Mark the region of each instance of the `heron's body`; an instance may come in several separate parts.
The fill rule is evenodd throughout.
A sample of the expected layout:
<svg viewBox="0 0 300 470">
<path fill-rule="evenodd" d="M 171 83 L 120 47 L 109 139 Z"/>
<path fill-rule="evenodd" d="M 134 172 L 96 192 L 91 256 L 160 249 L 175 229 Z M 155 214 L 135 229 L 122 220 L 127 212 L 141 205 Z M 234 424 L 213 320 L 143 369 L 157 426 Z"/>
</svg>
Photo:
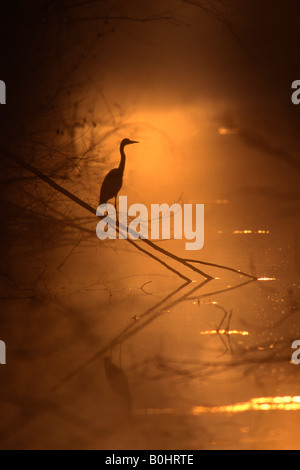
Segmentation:
<svg viewBox="0 0 300 470">
<path fill-rule="evenodd" d="M 115 198 L 115 202 L 116 204 L 116 199 L 119 192 L 122 186 L 123 182 L 123 177 L 125 168 L 126 158 L 124 148 L 125 150 L 125 146 L 133 144 L 139 142 L 128 140 L 130 139 L 124 139 L 121 143 L 120 147 L 121 159 L 119 167 L 112 170 L 107 174 L 102 184 L 100 195 L 100 200 L 99 205 L 106 204 L 110 199 Z"/>
<path fill-rule="evenodd" d="M 131 415 L 132 405 L 132 400 L 129 385 L 128 379 L 126 375 L 122 370 L 122 369 L 113 364 L 110 358 L 104 357 L 104 365 L 105 373 L 111 388 L 116 394 L 120 396 L 127 409 L 128 417 L 132 416 Z"/>
<path fill-rule="evenodd" d="M 107 175 L 104 180 L 101 188 L 100 197 L 100 205 L 103 204 L 107 203 L 109 199 L 116 198 L 122 186 L 123 182 L 123 173 L 118 170 L 120 169 L 112 169 Z"/>
</svg>

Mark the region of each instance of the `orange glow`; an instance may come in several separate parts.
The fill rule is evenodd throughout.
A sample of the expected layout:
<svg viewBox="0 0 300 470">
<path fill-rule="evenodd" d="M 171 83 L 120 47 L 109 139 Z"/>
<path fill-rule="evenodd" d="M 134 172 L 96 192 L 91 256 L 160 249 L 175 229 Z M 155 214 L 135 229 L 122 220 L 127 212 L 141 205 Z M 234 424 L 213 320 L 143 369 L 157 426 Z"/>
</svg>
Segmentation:
<svg viewBox="0 0 300 470">
<path fill-rule="evenodd" d="M 217 200 L 204 200 L 204 203 L 207 204 L 229 204 L 229 200 L 225 199 L 224 200 L 219 199 Z M 195 204 L 199 203 L 199 200 L 189 200 L 188 203 L 191 204 Z"/>
<path fill-rule="evenodd" d="M 249 332 L 247 331 L 229 330 L 221 329 L 219 330 L 213 330 L 203 331 L 198 334 L 203 335 L 214 335 L 218 334 L 223 335 L 234 335 L 249 336 Z"/>
<path fill-rule="evenodd" d="M 239 231 L 241 230 L 237 230 L 232 233 L 234 234 L 270 234 L 270 231 L 266 230 L 259 230 L 255 231 L 251 230 L 247 230 Z"/>
<path fill-rule="evenodd" d="M 197 406 L 187 410 L 187 414 L 194 416 L 198 416 L 203 414 L 224 413 L 241 413 L 251 411 L 300 411 L 300 396 L 287 396 L 283 397 L 264 397 L 251 399 L 247 402 L 243 402 L 230 405 L 212 406 Z M 159 415 L 174 414 L 181 414 L 182 410 L 171 408 L 167 408 L 165 409 L 157 409 L 135 410 L 135 414 Z"/>
<path fill-rule="evenodd" d="M 240 129 L 236 128 L 219 128 L 218 133 L 223 136 L 228 135 L 238 135 L 240 133 Z"/>
</svg>

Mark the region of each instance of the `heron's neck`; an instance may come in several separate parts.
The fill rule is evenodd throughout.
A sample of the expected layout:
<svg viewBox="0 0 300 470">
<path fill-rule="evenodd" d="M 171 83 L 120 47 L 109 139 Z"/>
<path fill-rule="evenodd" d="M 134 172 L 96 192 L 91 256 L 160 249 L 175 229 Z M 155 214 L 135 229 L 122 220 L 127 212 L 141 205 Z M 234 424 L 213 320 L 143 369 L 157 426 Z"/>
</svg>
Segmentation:
<svg viewBox="0 0 300 470">
<path fill-rule="evenodd" d="M 124 172 L 126 159 L 124 148 L 124 147 L 120 146 L 122 147 L 120 147 L 121 159 L 119 167 L 119 170 L 122 174 Z"/>
</svg>

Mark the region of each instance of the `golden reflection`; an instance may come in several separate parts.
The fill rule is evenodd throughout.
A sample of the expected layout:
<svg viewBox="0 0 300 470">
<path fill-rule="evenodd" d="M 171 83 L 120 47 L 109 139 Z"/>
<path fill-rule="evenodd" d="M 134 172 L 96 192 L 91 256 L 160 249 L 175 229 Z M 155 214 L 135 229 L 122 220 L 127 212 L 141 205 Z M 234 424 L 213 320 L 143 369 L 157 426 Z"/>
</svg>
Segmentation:
<svg viewBox="0 0 300 470">
<path fill-rule="evenodd" d="M 198 334 L 203 335 L 218 335 L 216 334 L 225 335 L 234 335 L 249 336 L 249 332 L 247 331 L 229 330 L 223 329 L 219 329 L 221 330 L 213 330 L 203 331 Z"/>
<path fill-rule="evenodd" d="M 261 277 L 263 278 L 258 278 L 258 281 L 275 281 L 276 279 L 277 278 L 273 278 Z"/>
<path fill-rule="evenodd" d="M 237 230 L 232 233 L 234 234 L 270 234 L 270 231 L 266 230 L 259 230 L 255 231 L 251 230 Z"/>
<path fill-rule="evenodd" d="M 249 401 L 230 405 L 212 406 L 197 406 L 187 410 L 187 414 L 197 416 L 204 414 L 223 413 L 241 413 L 249 411 L 300 411 L 300 396 L 286 396 L 282 397 L 278 396 L 279 397 L 262 397 L 250 399 Z M 150 408 L 145 410 L 136 409 L 134 414 L 141 415 L 145 414 L 150 415 L 183 414 L 183 410 L 171 408 L 161 409 Z"/>
<path fill-rule="evenodd" d="M 197 415 L 205 413 L 238 413 L 248 411 L 268 411 L 272 410 L 289 411 L 295 411 L 300 410 L 300 396 L 288 396 L 284 397 L 269 397 L 253 398 L 247 402 L 239 403 L 232 405 L 226 405 L 217 407 L 194 407 L 192 410 L 192 414 L 196 416 Z"/>
</svg>

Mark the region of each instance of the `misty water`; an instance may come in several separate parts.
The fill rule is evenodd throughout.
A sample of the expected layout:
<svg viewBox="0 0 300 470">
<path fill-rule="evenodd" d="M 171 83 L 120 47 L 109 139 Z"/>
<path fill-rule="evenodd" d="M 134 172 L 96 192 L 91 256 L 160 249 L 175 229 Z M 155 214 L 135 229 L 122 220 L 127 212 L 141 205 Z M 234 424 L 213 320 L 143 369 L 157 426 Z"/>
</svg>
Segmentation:
<svg viewBox="0 0 300 470">
<path fill-rule="evenodd" d="M 243 16 L 236 21 L 260 61 L 258 65 L 220 23 L 199 13 L 196 18 L 186 5 L 173 12 L 191 23 L 180 36 L 173 22 L 127 25 L 120 21 L 113 25 L 102 22 L 103 39 L 96 25 L 89 27 L 68 20 L 64 30 L 56 22 L 38 31 L 39 44 L 29 34 L 27 48 L 38 52 L 27 75 L 31 100 L 14 98 L 1 147 L 3 235 L 2 239 L 0 339 L 7 345 L 7 366 L 1 366 L 1 420 L 0 447 L 8 449 L 299 449 L 298 421 L 300 412 L 299 367 L 291 363 L 293 342 L 300 339 L 300 277 L 298 119 L 290 99 L 290 77 L 285 75 L 285 63 L 292 64 L 292 54 L 285 59 L 270 54 L 271 46 L 267 41 L 263 47 Z M 99 240 L 96 235 L 96 211 L 101 183 L 107 172 L 119 165 L 119 143 L 126 136 L 141 143 L 126 149 L 127 159 L 121 195 L 128 197 L 128 204 L 205 204 L 205 243 L 200 251 L 185 251 L 185 240 L 146 241 Z M 269 91 L 270 70 L 276 70 L 278 60 L 281 70 Z M 272 36 L 274 31 L 263 8 L 262 17 Z M 205 37 L 211 39 L 200 49 Z M 150 6 L 139 13 L 146 15 Z"/>
<path fill-rule="evenodd" d="M 196 153 L 190 169 L 191 175 L 179 186 L 183 202 L 205 203 L 205 247 L 200 251 L 185 251 L 185 240 L 156 242 L 165 252 L 157 252 L 142 241 L 135 242 L 147 252 L 142 252 L 125 240 L 99 241 L 95 232 L 97 219 L 60 195 L 59 209 L 68 207 L 70 221 L 81 220 L 86 233 L 77 228 L 64 230 L 65 246 L 45 250 L 25 258 L 15 275 L 22 284 L 21 298 L 6 300 L 7 319 L 3 329 L 7 338 L 15 338 L 9 361 L 15 360 L 14 373 L 7 381 L 6 392 L 11 402 L 4 413 L 8 429 L 7 446 L 41 447 L 47 435 L 48 446 L 69 447 L 142 449 L 295 448 L 299 445 L 296 429 L 299 405 L 298 367 L 291 364 L 292 342 L 299 338 L 299 251 L 293 194 L 297 192 L 297 179 L 284 162 L 272 160 L 272 175 L 259 152 L 252 150 L 247 160 L 240 165 L 240 151 L 248 151 L 237 145 L 237 136 L 221 135 L 216 128 L 207 132 L 218 163 L 202 152 L 201 161 Z M 128 150 L 127 169 L 137 186 L 141 176 L 132 164 L 147 145 L 141 142 L 139 149 Z M 20 414 L 19 403 L 25 396 L 32 408 L 29 416 Z M 168 251 L 180 258 L 188 258 L 198 271 L 167 256 Z M 203 194 L 201 181 L 210 179 L 210 190 Z M 288 184 L 283 185 L 280 174 L 288 172 Z M 123 192 L 130 186 L 130 177 L 126 176 Z M 27 286 L 21 275 L 22 271 L 29 273 Z M 164 188 L 166 201 L 170 203 L 167 182 Z M 278 190 L 274 191 L 274 174 L 278 175 Z M 23 328 L 22 312 L 26 312 L 26 328 Z M 152 253 L 167 266 L 150 257 Z M 250 185 L 245 186 L 244 180 L 246 175 Z M 188 284 L 180 275 L 191 280 Z"/>
</svg>

